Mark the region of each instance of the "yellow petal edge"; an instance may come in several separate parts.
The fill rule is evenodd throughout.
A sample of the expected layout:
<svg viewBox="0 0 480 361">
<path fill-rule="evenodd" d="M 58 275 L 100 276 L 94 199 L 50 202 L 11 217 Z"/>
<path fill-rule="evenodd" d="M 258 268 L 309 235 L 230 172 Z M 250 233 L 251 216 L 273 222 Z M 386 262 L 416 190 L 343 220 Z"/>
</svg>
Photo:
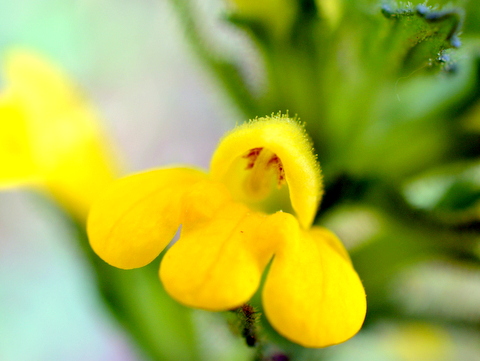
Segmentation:
<svg viewBox="0 0 480 361">
<path fill-rule="evenodd" d="M 151 262 L 168 244 L 175 234 L 181 222 L 181 199 L 183 194 L 193 184 L 206 178 L 206 174 L 196 169 L 178 167 L 153 170 L 125 177 L 113 182 L 107 190 L 92 206 L 87 223 L 87 230 L 92 248 L 104 261 L 118 268 L 127 269 L 141 267 Z"/>
<path fill-rule="evenodd" d="M 259 286 L 263 271 L 272 257 L 276 240 L 261 230 L 268 216 L 258 212 L 253 212 L 243 204 L 230 201 L 229 193 L 225 186 L 212 182 L 200 182 L 184 195 L 183 227 L 179 240 L 166 253 L 160 265 L 160 277 L 167 291 L 172 297 L 189 306 L 215 311 L 221 311 L 236 308 L 249 301 Z"/>
<path fill-rule="evenodd" d="M 290 340 L 306 347 L 325 347 L 343 342 L 354 336 L 361 329 L 366 313 L 366 298 L 363 286 L 342 244 L 334 234 L 322 227 L 313 227 L 309 230 L 302 230 L 291 215 L 284 213 L 276 213 L 271 219 L 270 228 L 277 238 L 283 240 L 283 244 L 276 253 L 266 279 L 262 295 L 265 313 L 269 321 L 278 332 Z"/>
</svg>

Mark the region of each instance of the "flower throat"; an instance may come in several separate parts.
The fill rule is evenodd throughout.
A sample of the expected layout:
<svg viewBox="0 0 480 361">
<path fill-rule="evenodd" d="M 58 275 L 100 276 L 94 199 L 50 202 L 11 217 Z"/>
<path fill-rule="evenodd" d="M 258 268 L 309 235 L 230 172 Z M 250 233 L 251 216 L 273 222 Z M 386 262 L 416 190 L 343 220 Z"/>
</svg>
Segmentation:
<svg viewBox="0 0 480 361">
<path fill-rule="evenodd" d="M 268 197 L 273 189 L 281 189 L 284 184 L 286 184 L 285 174 L 282 162 L 278 156 L 270 150 L 263 148 L 252 148 L 243 156 L 247 161 L 245 169 L 248 173 L 245 178 L 243 184 L 244 189 L 250 198 L 255 200 L 260 201 Z"/>
</svg>

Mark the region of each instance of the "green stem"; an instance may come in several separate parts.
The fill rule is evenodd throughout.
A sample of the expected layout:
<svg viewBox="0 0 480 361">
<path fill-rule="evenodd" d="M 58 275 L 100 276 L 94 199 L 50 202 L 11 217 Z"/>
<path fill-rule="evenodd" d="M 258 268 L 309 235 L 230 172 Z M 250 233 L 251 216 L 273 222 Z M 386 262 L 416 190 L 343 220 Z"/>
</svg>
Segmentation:
<svg viewBox="0 0 480 361">
<path fill-rule="evenodd" d="M 255 311 L 254 307 L 249 304 L 245 304 L 240 307 L 234 310 L 236 313 L 240 322 L 241 328 L 241 334 L 245 341 L 248 347 L 257 347 L 261 344 L 258 335 L 257 324 L 259 316 L 259 312 Z"/>
<path fill-rule="evenodd" d="M 104 263 L 90 248 L 84 226 L 75 222 L 78 243 L 86 258 L 91 265 L 95 273 L 98 288 L 102 297 L 112 314 L 128 333 L 134 342 L 147 359 L 160 361 L 173 360 L 197 361 L 201 359 L 198 354 L 194 326 L 191 315 L 191 310 L 179 304 L 169 297 L 163 288 L 158 278 L 158 263 L 135 270 L 121 270 Z"/>
<path fill-rule="evenodd" d="M 191 46 L 203 63 L 215 74 L 221 85 L 221 88 L 226 91 L 229 97 L 242 112 L 249 117 L 252 118 L 259 114 L 254 97 L 248 88 L 238 67 L 234 64 L 224 59 L 218 54 L 214 54 L 208 47 L 208 40 L 202 37 L 190 5 L 188 0 L 171 0 L 179 15 L 179 19 L 183 22 L 183 28 Z"/>
</svg>

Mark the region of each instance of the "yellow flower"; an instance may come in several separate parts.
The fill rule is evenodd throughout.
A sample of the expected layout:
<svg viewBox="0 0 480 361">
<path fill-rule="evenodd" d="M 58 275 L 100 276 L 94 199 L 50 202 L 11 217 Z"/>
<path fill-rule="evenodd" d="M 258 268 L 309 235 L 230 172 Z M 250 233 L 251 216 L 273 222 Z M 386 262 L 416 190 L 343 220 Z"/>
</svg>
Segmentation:
<svg viewBox="0 0 480 361">
<path fill-rule="evenodd" d="M 2 164 L 0 171 L 0 188 L 31 186 L 50 193 L 68 210 L 81 219 L 85 219 L 89 207 L 93 200 L 104 187 L 113 180 L 116 172 L 113 161 L 105 147 L 106 140 L 99 128 L 99 119 L 62 73 L 40 57 L 28 51 L 18 50 L 9 52 L 5 64 L 5 89 L 0 95 L 0 157 Z"/>
<path fill-rule="evenodd" d="M 326 229 L 312 225 L 322 191 L 320 170 L 304 128 L 297 122 L 281 115 L 271 118 L 264 118 L 239 126 L 224 137 L 213 156 L 209 173 L 188 167 L 165 168 L 129 176 L 114 182 L 107 192 L 94 203 L 87 224 L 91 245 L 98 255 L 113 266 L 126 269 L 144 266 L 153 260 L 169 243 L 182 224 L 180 238 L 166 253 L 161 263 L 160 278 L 170 295 L 185 305 L 215 311 L 233 309 L 247 302 L 258 289 L 264 271 L 271 262 L 263 289 L 263 303 L 266 316 L 277 331 L 288 339 L 307 347 L 322 347 L 342 342 L 353 336 L 360 328 L 365 317 L 366 303 L 364 289 L 343 246 L 335 235 Z"/>
</svg>

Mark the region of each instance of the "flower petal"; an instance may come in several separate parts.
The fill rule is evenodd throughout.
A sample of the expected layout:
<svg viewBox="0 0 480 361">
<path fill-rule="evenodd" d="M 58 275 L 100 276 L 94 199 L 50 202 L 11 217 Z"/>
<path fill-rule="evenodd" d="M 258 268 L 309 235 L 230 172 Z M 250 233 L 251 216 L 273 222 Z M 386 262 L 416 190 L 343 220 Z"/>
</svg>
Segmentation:
<svg viewBox="0 0 480 361">
<path fill-rule="evenodd" d="M 260 149 L 266 149 L 278 158 L 288 186 L 291 204 L 302 226 L 307 229 L 313 221 L 323 190 L 320 169 L 312 149 L 312 144 L 300 123 L 285 116 L 275 116 L 271 118 L 262 118 L 237 127 L 223 138 L 212 158 L 211 165 L 211 171 L 212 179 L 227 184 L 232 184 L 232 177 L 237 178 L 237 172 L 231 172 L 232 167 L 236 167 L 238 159 L 245 158 L 245 154 Z M 237 196 L 238 191 L 233 189 L 234 199 L 243 199 Z"/>
<path fill-rule="evenodd" d="M 38 170 L 32 158 L 32 150 L 25 115 L 22 110 L 18 101 L 9 94 L 4 94 L 0 99 L 0 158 L 2 162 L 0 170 L 0 189 L 5 188 L 20 186 L 33 183 L 38 179 Z"/>
<path fill-rule="evenodd" d="M 174 236 L 180 224 L 180 200 L 184 192 L 195 183 L 206 178 L 206 174 L 198 170 L 186 168 L 170 168 L 156 170 L 129 176 L 114 182 L 104 195 L 95 202 L 89 215 L 87 229 L 91 245 L 95 252 L 108 263 L 119 268 L 128 269 L 144 266 L 156 258 Z"/>
<path fill-rule="evenodd" d="M 266 315 L 273 327 L 281 334 L 292 341 L 307 347 L 323 347 L 340 343 L 350 338 L 357 333 L 363 323 L 366 311 L 366 298 L 361 282 L 340 242 L 334 234 L 321 227 L 314 227 L 309 231 L 301 230 L 293 217 L 287 214 L 278 213 L 271 218 L 270 228 L 278 233 L 278 237 L 284 240 L 282 248 L 278 250 L 271 265 L 263 291 L 263 302 Z"/>
<path fill-rule="evenodd" d="M 8 53 L 5 66 L 7 85 L 7 95 L 14 99 L 17 107 L 21 110 L 31 158 L 35 167 L 36 175 L 43 185 L 59 202 L 83 221 L 92 202 L 107 185 L 117 177 L 117 167 L 110 143 L 100 126 L 101 122 L 96 113 L 65 75 L 61 71 L 39 56 L 26 50 L 16 49 Z M 4 120 L 10 122 L 14 120 Z"/>
<path fill-rule="evenodd" d="M 184 222 L 180 239 L 168 251 L 161 262 L 160 277 L 168 293 L 180 302 L 189 306 L 210 310 L 226 310 L 236 308 L 249 300 L 258 288 L 263 271 L 273 254 L 272 243 L 276 241 L 261 230 L 267 216 L 251 211 L 243 205 L 229 200 L 229 192 L 222 184 L 210 182 L 195 186 L 192 191 L 184 195 Z"/>
</svg>

